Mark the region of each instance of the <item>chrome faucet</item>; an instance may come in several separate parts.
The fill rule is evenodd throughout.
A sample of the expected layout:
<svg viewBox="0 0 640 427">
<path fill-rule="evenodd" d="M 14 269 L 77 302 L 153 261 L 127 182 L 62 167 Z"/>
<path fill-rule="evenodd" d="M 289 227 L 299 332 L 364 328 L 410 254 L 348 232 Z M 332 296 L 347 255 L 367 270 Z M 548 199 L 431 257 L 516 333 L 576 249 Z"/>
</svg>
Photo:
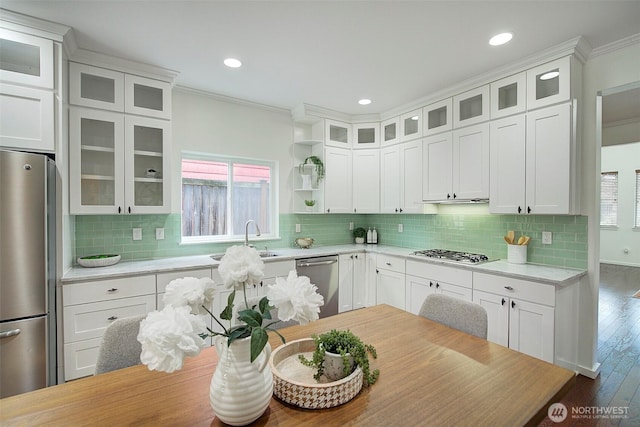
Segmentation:
<svg viewBox="0 0 640 427">
<path fill-rule="evenodd" d="M 260 228 L 259 227 L 257 223 L 253 220 L 248 220 L 245 225 L 245 241 L 244 245 L 247 246 L 251 246 L 249 245 L 248 232 L 248 228 L 250 223 L 254 223 L 254 224 L 256 228 L 256 236 L 260 236 L 261 234 Z"/>
</svg>

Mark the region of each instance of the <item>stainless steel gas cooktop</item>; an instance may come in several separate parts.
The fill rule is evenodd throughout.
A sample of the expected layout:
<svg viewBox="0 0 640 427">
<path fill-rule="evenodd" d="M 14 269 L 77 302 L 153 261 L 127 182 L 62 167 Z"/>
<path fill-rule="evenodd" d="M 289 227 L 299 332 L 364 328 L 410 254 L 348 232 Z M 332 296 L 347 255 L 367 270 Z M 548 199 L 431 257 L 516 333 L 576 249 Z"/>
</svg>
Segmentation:
<svg viewBox="0 0 640 427">
<path fill-rule="evenodd" d="M 434 259 L 438 259 L 460 263 L 477 264 L 489 261 L 489 259 L 486 255 L 440 249 L 430 249 L 428 250 L 422 250 L 413 252 L 414 255 L 422 256 Z"/>
</svg>

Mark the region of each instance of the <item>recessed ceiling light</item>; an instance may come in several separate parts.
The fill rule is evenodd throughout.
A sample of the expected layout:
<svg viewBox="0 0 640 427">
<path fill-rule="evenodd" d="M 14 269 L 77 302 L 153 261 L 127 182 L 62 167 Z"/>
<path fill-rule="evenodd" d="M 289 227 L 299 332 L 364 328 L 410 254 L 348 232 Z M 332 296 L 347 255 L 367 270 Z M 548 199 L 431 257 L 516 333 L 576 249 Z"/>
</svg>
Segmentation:
<svg viewBox="0 0 640 427">
<path fill-rule="evenodd" d="M 371 99 L 363 98 L 364 99 L 361 99 L 357 102 L 361 105 L 368 105 L 372 103 Z"/>
<path fill-rule="evenodd" d="M 242 64 L 243 63 L 239 60 L 234 58 L 228 58 L 224 60 L 224 64 L 229 67 L 232 68 L 237 68 L 241 66 Z"/>
<path fill-rule="evenodd" d="M 552 71 L 543 74 L 538 78 L 541 80 L 549 80 L 558 77 L 560 73 L 557 71 Z"/>
<path fill-rule="evenodd" d="M 513 34 L 509 32 L 504 32 L 506 33 L 501 33 L 494 36 L 490 39 L 489 44 L 493 46 L 497 46 L 502 45 L 508 42 L 512 39 L 513 35 Z"/>
</svg>

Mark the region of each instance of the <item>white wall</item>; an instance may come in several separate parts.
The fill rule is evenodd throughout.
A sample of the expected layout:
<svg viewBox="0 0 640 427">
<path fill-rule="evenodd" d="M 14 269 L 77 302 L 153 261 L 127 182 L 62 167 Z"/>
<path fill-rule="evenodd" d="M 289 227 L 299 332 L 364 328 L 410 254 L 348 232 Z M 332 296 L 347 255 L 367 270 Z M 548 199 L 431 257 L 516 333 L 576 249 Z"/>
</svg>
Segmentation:
<svg viewBox="0 0 640 427">
<path fill-rule="evenodd" d="M 599 213 L 600 171 L 600 138 L 596 132 L 599 127 L 596 114 L 596 99 L 600 91 L 634 82 L 640 80 L 640 44 L 636 39 L 636 43 L 628 43 L 619 49 L 590 58 L 584 68 L 583 81 L 582 124 L 582 212 L 588 216 L 588 226 L 589 240 L 588 271 L 589 287 L 581 290 L 579 307 L 580 307 L 579 368 L 580 372 L 590 376 L 595 376 L 600 368 L 596 357 L 598 306 L 600 244 Z"/>
<path fill-rule="evenodd" d="M 636 181 L 635 171 L 640 169 L 640 142 L 603 147 L 601 154 L 601 172 L 618 172 L 618 226 L 614 229 L 601 229 L 600 234 L 600 261 L 608 263 L 635 266 L 640 266 L 640 230 L 634 230 Z"/>
<path fill-rule="evenodd" d="M 290 183 L 293 167 L 293 159 L 291 149 L 293 138 L 293 122 L 289 111 L 255 105 L 240 101 L 225 101 L 223 97 L 181 88 L 173 89 L 172 118 L 173 148 L 172 165 L 172 213 L 181 213 L 181 195 L 180 162 L 182 150 L 278 161 L 279 167 L 279 204 L 281 213 L 291 212 L 291 203 L 292 188 Z"/>
</svg>

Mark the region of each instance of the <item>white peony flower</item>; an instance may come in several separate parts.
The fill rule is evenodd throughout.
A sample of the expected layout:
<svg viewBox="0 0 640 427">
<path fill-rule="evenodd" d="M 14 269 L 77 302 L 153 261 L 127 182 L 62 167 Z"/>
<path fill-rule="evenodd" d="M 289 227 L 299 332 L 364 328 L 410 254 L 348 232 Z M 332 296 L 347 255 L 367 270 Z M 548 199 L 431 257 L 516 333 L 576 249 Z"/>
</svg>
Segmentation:
<svg viewBox="0 0 640 427">
<path fill-rule="evenodd" d="M 243 289 L 243 283 L 247 285 L 252 285 L 260 283 L 264 275 L 264 263 L 255 249 L 248 246 L 237 245 L 228 248 L 222 258 L 218 267 L 218 271 L 226 287 L 241 290 Z"/>
<path fill-rule="evenodd" d="M 320 306 L 324 305 L 324 301 L 323 296 L 317 293 L 317 287 L 310 283 L 310 279 L 305 276 L 298 277 L 296 271 L 291 270 L 286 280 L 279 277 L 276 278 L 276 283 L 268 286 L 267 296 L 270 303 L 278 309 L 278 318 L 283 321 L 291 320 L 292 319 L 302 324 L 306 324 L 319 318 Z"/>
<path fill-rule="evenodd" d="M 206 332 L 206 325 L 201 317 L 192 314 L 189 306 L 174 307 L 168 304 L 162 311 L 155 311 L 148 314 L 146 318 L 141 321 L 139 333 L 137 339 L 142 345 L 142 350 L 140 358 L 141 362 L 148 366 L 149 370 L 157 370 L 169 373 L 182 368 L 184 356 L 196 356 L 205 345 L 205 341 L 198 335 Z"/>
<path fill-rule="evenodd" d="M 192 314 L 197 314 L 206 313 L 202 306 L 204 305 L 209 307 L 214 298 L 215 292 L 215 284 L 211 279 L 203 278 L 186 277 L 171 281 L 167 286 L 163 298 L 164 305 L 170 305 L 177 307 L 190 306 Z"/>
</svg>

